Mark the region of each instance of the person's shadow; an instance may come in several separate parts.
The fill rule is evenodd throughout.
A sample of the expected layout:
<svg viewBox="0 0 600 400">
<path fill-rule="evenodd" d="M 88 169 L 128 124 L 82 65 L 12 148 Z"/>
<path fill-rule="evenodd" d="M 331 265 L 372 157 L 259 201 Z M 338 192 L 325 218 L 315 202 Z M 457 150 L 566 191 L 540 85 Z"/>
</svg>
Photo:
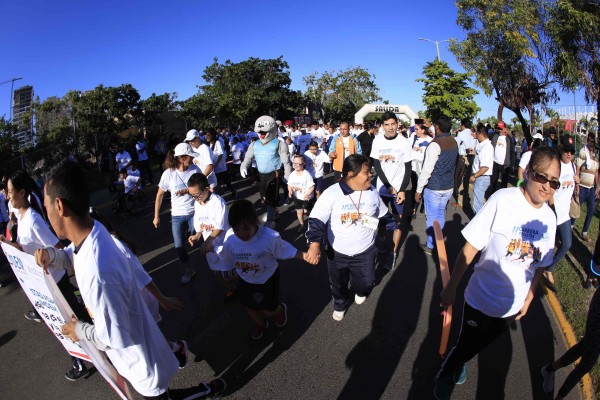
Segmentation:
<svg viewBox="0 0 600 400">
<path fill-rule="evenodd" d="M 379 299 L 374 315 L 370 334 L 356 345 L 348 355 L 346 359 L 346 366 L 352 370 L 351 374 L 340 394 L 338 399 L 374 399 L 381 398 L 394 373 L 410 339 L 418 324 L 423 294 L 428 272 L 425 254 L 421 252 L 411 252 L 405 251 L 405 255 L 384 288 Z M 412 234 L 405 242 L 406 249 L 417 249 L 420 238 Z"/>
</svg>

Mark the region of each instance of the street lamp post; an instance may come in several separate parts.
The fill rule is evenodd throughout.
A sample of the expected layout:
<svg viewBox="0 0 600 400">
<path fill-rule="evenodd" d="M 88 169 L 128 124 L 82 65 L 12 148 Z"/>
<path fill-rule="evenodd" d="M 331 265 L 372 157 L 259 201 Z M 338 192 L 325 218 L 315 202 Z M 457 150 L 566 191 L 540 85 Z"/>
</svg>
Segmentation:
<svg viewBox="0 0 600 400">
<path fill-rule="evenodd" d="M 445 42 L 450 42 L 450 40 L 447 40 L 435 41 L 425 38 L 418 38 L 418 40 L 426 41 L 436 44 L 437 56 L 439 63 L 441 60 L 439 46 L 440 43 Z"/>
</svg>

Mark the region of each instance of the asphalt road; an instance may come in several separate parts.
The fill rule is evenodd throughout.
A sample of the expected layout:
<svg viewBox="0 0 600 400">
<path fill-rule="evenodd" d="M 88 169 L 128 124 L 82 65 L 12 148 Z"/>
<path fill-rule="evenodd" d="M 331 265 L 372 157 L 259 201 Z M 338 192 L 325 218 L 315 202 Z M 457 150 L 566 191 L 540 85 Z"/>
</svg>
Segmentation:
<svg viewBox="0 0 600 400">
<path fill-rule="evenodd" d="M 377 286 L 364 304 L 351 306 L 342 322 L 334 322 L 325 259 L 317 267 L 295 260 L 281 262 L 281 299 L 288 304 L 289 322 L 283 329 L 269 328 L 261 340 L 253 341 L 248 337 L 252 324 L 243 307 L 236 301 L 226 305 L 222 299 L 222 291 L 197 250 L 190 254 L 198 272 L 190 285 L 179 284 L 181 271 L 172 243 L 168 202 L 164 202 L 160 229 L 152 227 L 153 201 L 149 201 L 147 211 L 142 216 L 118 219 L 110 214 L 108 193 L 98 193 L 93 201 L 116 227 L 139 246 L 144 266 L 165 294 L 179 297 L 185 304 L 184 310 L 162 315 L 161 329 L 170 339 L 187 339 L 191 352 L 187 367 L 178 372 L 172 384 L 172 388 L 182 388 L 219 376 L 226 379 L 228 386 L 223 399 L 431 399 L 435 373 L 441 361 L 437 353 L 441 328 L 439 297 L 441 286 L 438 270 L 433 258 L 418 250 L 418 244 L 424 242 L 425 214 L 419 214 L 405 233 L 398 266 L 392 273 L 380 267 L 377 272 Z M 70 365 L 69 357 L 44 325 L 25 320 L 23 313 L 30 307 L 26 298 L 7 265 L 0 266 L 0 278 L 11 280 L 8 286 L 0 289 L 0 360 L 0 399 L 117 399 L 98 372 L 79 382 L 69 382 L 63 376 Z M 565 342 L 545 300 L 537 296 L 525 318 L 469 363 L 469 375 L 466 383 L 456 388 L 453 399 L 552 399 L 541 391 L 540 367 L 566 350 Z M 460 230 L 468 220 L 462 211 L 449 206 L 445 231 L 450 261 L 454 259 L 463 242 Z M 295 214 L 285 206 L 280 208 L 279 230 L 284 238 L 303 250 L 306 246 L 305 239 L 296 232 Z M 258 202 L 257 188 L 237 182 L 238 195 Z M 457 301 L 450 343 L 454 343 L 460 326 L 462 297 Z M 565 368 L 557 374 L 557 386 L 561 384 L 569 370 Z M 579 399 L 579 390 L 574 390 L 568 398 Z M 153 198 L 154 188 L 147 188 L 149 198 Z"/>
</svg>

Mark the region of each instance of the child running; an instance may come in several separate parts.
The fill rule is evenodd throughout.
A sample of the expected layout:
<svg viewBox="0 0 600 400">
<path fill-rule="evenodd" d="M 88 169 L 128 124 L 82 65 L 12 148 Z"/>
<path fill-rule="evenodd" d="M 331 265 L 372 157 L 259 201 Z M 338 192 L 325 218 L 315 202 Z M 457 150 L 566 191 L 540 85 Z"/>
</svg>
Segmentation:
<svg viewBox="0 0 600 400">
<path fill-rule="evenodd" d="M 311 175 L 315 184 L 316 199 L 318 199 L 323 191 L 324 171 L 324 164 L 330 164 L 329 156 L 324 151 L 320 150 L 316 141 L 312 141 L 309 146 L 309 148 L 304 154 L 306 161 L 306 169 Z"/>
<path fill-rule="evenodd" d="M 289 175 L 287 185 L 289 198 L 293 199 L 299 224 L 298 233 L 304 232 L 304 215 L 309 209 L 311 200 L 312 200 L 315 187 L 315 184 L 311 175 L 308 171 L 304 169 L 305 163 L 305 158 L 301 155 L 295 155 L 292 164 L 294 171 Z"/>
<path fill-rule="evenodd" d="M 280 328 L 287 324 L 287 305 L 279 302 L 279 272 L 277 259 L 288 259 L 295 258 L 307 261 L 307 254 L 298 250 L 289 243 L 283 240 L 278 232 L 263 226 L 259 225 L 258 218 L 251 202 L 245 199 L 236 201 L 231 205 L 228 216 L 228 222 L 231 227 L 226 234 L 223 245 L 215 248 L 210 247 L 207 251 L 213 251 L 222 258 L 224 264 L 233 264 L 240 278 L 239 294 L 242 303 L 255 324 L 250 336 L 256 340 L 262 338 L 264 330 L 268 327 L 268 318 L 274 319 L 276 326 Z"/>
<path fill-rule="evenodd" d="M 189 237 L 188 242 L 193 247 L 202 237 L 204 241 L 201 247 L 201 252 L 205 253 L 210 246 L 216 247 L 222 245 L 225 234 L 229 228 L 226 218 L 227 207 L 224 199 L 215 193 L 211 192 L 207 178 L 202 173 L 196 173 L 189 178 L 188 185 L 188 193 L 195 201 L 194 220 L 194 227 L 196 234 Z M 225 301 L 230 300 L 235 293 L 237 286 L 237 276 L 232 264 L 226 264 L 222 263 L 220 258 L 213 253 L 208 253 L 206 256 L 209 267 L 214 273 L 217 279 L 225 288 Z"/>
</svg>

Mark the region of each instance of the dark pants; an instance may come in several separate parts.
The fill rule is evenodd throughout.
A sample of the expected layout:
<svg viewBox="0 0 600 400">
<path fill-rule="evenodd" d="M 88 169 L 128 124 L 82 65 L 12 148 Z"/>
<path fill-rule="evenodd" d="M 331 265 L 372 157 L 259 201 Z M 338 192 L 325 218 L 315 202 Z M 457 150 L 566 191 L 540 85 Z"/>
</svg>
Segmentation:
<svg viewBox="0 0 600 400">
<path fill-rule="evenodd" d="M 509 172 L 509 168 L 495 162 L 494 162 L 490 181 L 490 185 L 486 193 L 485 198 L 487 199 L 500 188 L 498 181 L 501 176 L 502 178 L 502 183 L 501 188 L 506 188 L 507 187 Z"/>
<path fill-rule="evenodd" d="M 457 344 L 453 347 L 445 358 L 440 369 L 437 374 L 437 378 L 452 377 L 458 365 L 466 363 L 486 347 L 495 339 L 508 329 L 518 314 L 509 317 L 503 318 L 490 317 L 470 306 L 465 301 L 464 305 L 462 327 Z"/>
<path fill-rule="evenodd" d="M 232 180 L 231 176 L 227 170 L 217 173 L 216 172 L 217 182 L 217 186 L 220 190 L 220 188 L 224 183 L 233 195 L 235 191 L 235 190 L 232 185 Z"/>
<path fill-rule="evenodd" d="M 557 226 L 557 231 L 559 235 L 560 241 L 560 245 L 554 256 L 552 264 L 545 269 L 549 272 L 552 272 L 558 263 L 558 262 L 562 260 L 568 252 L 572 244 L 572 235 L 571 222 L 572 221 L 568 220 Z"/>
<path fill-rule="evenodd" d="M 148 160 L 144 160 L 142 161 L 138 161 L 138 166 L 141 173 L 142 186 L 143 185 L 147 183 L 153 183 L 153 176 L 151 170 L 150 165 Z"/>
<path fill-rule="evenodd" d="M 580 187 L 579 192 L 579 196 L 580 204 L 582 205 L 585 203 L 587 206 L 587 211 L 583 227 L 582 232 L 587 232 L 591 223 L 594 214 L 595 208 L 595 187 L 588 188 Z"/>
<path fill-rule="evenodd" d="M 347 309 L 352 302 L 349 296 L 348 283 L 350 282 L 356 293 L 360 296 L 367 296 L 371 293 L 374 283 L 375 258 L 377 254 L 377 247 L 373 245 L 372 247 L 361 253 L 351 256 L 345 255 L 336 251 L 329 245 L 327 250 L 328 268 L 329 277 L 332 295 L 334 300 L 334 310 L 339 311 L 343 311 Z"/>
</svg>

